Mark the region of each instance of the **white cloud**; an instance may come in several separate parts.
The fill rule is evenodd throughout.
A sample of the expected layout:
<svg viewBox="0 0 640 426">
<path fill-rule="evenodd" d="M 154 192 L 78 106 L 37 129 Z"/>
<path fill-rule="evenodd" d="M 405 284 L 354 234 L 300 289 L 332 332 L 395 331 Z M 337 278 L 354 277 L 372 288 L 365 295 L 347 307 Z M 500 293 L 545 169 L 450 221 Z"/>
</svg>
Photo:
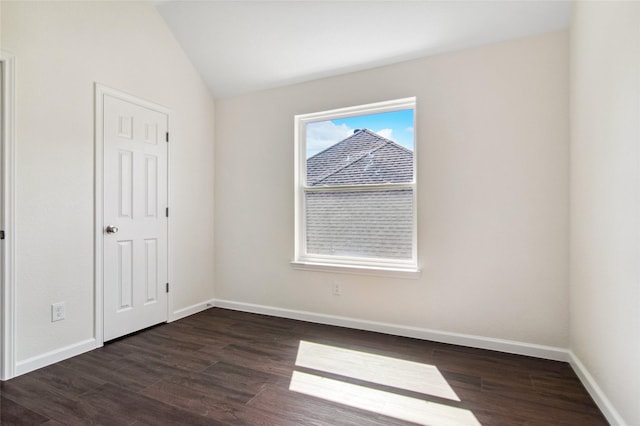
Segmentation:
<svg viewBox="0 0 640 426">
<path fill-rule="evenodd" d="M 405 130 L 410 133 L 413 133 L 414 131 L 414 127 L 412 126 L 408 127 Z"/>
<path fill-rule="evenodd" d="M 306 138 L 307 152 L 312 155 L 325 149 L 349 136 L 353 133 L 353 130 L 345 124 L 337 125 L 330 121 L 324 121 L 307 124 L 306 129 L 307 133 Z"/>
<path fill-rule="evenodd" d="M 385 138 L 393 140 L 392 134 L 394 129 L 386 128 L 375 132 L 379 135 Z"/>
</svg>

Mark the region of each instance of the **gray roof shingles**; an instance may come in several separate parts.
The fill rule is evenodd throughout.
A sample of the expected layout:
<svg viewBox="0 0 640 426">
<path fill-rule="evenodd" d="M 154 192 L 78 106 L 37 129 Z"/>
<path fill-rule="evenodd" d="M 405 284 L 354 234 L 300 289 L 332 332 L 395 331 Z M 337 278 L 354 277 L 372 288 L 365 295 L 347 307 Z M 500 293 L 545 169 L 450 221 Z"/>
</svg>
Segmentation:
<svg viewBox="0 0 640 426">
<path fill-rule="evenodd" d="M 412 189 L 307 192 L 306 200 L 307 252 L 317 254 L 397 259 L 410 259 L 412 254 L 413 210 L 413 198 Z M 307 181 L 309 186 L 330 186 L 393 183 L 404 183 L 413 181 L 413 152 L 367 129 L 363 129 L 307 160 Z"/>
<path fill-rule="evenodd" d="M 396 183 L 404 183 L 413 181 L 413 152 L 406 148 L 367 129 L 356 130 L 351 136 L 307 159 L 307 184 L 311 186 Z"/>
<path fill-rule="evenodd" d="M 402 190 L 364 191 L 311 192 L 306 194 L 307 252 L 317 254 L 404 259 L 411 258 L 413 221 L 413 198 L 411 188 Z"/>
</svg>

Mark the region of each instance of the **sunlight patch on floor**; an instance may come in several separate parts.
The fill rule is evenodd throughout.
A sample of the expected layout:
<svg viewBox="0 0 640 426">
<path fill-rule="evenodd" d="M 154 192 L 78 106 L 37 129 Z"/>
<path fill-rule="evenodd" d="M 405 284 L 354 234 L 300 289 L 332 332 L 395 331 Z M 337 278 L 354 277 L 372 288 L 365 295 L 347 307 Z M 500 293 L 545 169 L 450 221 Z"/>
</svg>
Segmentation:
<svg viewBox="0 0 640 426">
<path fill-rule="evenodd" d="M 461 401 L 436 367 L 431 365 L 362 352 L 304 341 L 300 341 L 296 362 L 296 366 L 312 369 L 374 383 L 443 398 L 456 401 Z"/>
<path fill-rule="evenodd" d="M 452 406 L 461 401 L 436 366 L 359 351 L 305 341 L 300 341 L 295 366 L 315 371 L 315 373 L 293 371 L 289 388 L 293 391 L 375 413 L 423 425 L 452 426 L 477 426 L 481 424 L 470 410 Z M 450 405 L 379 389 L 322 376 L 327 373 L 386 387 L 454 401 Z"/>
<path fill-rule="evenodd" d="M 290 390 L 368 411 L 423 425 L 454 426 L 476 426 L 480 424 L 473 414 L 468 410 L 388 392 L 297 371 L 294 371 L 291 379 Z"/>
</svg>

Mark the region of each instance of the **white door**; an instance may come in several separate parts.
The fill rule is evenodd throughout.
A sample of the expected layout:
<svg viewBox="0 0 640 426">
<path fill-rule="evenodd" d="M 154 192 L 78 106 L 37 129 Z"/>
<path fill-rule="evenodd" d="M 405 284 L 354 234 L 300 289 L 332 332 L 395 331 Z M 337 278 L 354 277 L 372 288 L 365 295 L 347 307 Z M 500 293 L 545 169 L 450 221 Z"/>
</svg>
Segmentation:
<svg viewBox="0 0 640 426">
<path fill-rule="evenodd" d="M 143 102 L 138 103 L 133 99 L 122 99 L 105 93 L 103 104 L 103 232 L 103 289 L 104 341 L 110 340 L 167 320 L 167 224 L 167 176 L 168 144 L 166 140 L 168 121 L 168 113 L 145 107 Z"/>
</svg>

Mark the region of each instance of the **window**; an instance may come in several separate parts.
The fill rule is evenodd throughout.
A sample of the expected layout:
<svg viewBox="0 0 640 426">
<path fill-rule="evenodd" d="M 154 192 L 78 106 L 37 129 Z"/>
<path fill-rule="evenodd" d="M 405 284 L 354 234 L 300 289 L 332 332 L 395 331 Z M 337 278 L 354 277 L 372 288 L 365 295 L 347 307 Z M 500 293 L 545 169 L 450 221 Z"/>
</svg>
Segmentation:
<svg viewBox="0 0 640 426">
<path fill-rule="evenodd" d="M 295 265 L 362 268 L 395 271 L 413 271 L 417 270 L 415 131 L 415 97 L 310 114 L 295 115 L 296 162 L 296 218 Z"/>
</svg>

